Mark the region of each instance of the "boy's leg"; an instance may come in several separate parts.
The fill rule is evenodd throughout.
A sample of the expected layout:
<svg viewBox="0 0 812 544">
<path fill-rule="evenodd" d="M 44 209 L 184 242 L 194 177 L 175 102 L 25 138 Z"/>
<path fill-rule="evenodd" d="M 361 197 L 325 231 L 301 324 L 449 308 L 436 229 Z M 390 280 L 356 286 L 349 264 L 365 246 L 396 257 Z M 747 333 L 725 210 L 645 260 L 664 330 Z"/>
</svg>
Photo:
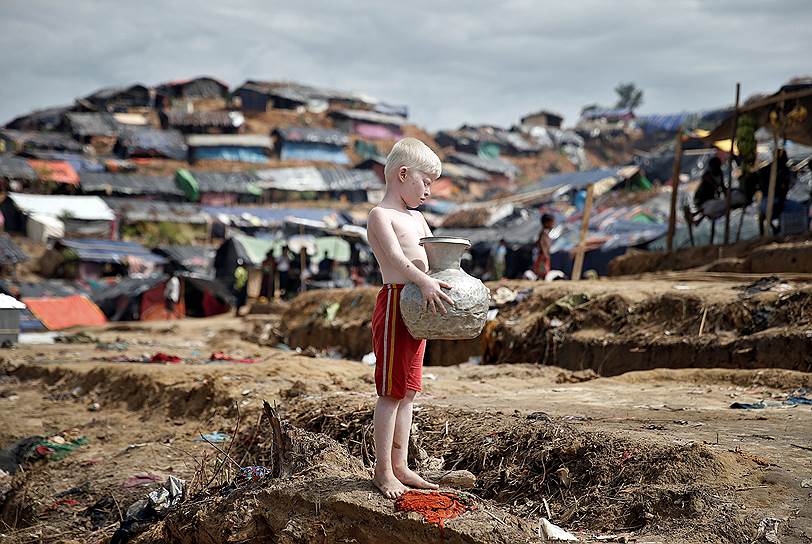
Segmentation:
<svg viewBox="0 0 812 544">
<path fill-rule="evenodd" d="M 392 459 L 393 438 L 395 430 L 398 408 L 402 401 L 389 396 L 379 396 L 377 402 L 374 413 L 374 439 L 376 459 L 374 472 L 373 483 L 381 492 L 384 496 L 390 499 L 396 499 L 406 491 L 405 487 L 393 472 Z"/>
<path fill-rule="evenodd" d="M 413 402 L 417 391 L 407 389 L 405 397 L 398 403 L 394 427 L 394 438 L 391 451 L 391 460 L 394 476 L 404 485 L 422 489 L 438 489 L 439 485 L 426 481 L 408 467 L 408 450 L 413 411 Z"/>
</svg>

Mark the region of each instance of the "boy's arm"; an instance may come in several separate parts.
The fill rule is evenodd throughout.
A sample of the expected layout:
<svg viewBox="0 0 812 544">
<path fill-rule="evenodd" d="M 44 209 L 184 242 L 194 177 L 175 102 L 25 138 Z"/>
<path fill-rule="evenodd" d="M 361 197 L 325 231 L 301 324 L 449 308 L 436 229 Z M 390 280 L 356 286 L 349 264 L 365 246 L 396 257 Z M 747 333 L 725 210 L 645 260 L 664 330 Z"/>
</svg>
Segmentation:
<svg viewBox="0 0 812 544">
<path fill-rule="evenodd" d="M 441 288 L 451 289 L 450 284 L 433 279 L 415 266 L 404 254 L 391 223 L 385 215 L 374 208 L 369 214 L 368 223 L 368 231 L 376 239 L 386 261 L 401 271 L 403 275 L 420 288 L 426 302 L 426 307 L 430 307 L 434 313 L 438 308 L 443 315 L 447 312 L 441 301 L 454 305 L 453 301 Z"/>
</svg>

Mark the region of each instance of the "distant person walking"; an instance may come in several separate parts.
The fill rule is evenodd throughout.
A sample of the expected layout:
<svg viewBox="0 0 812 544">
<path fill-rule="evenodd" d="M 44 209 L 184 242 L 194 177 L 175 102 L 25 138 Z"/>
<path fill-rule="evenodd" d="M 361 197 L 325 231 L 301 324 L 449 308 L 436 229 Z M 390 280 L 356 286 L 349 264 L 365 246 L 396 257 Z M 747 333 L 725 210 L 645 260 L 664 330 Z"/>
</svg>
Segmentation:
<svg viewBox="0 0 812 544">
<path fill-rule="evenodd" d="M 498 244 L 494 249 L 492 254 L 493 266 L 493 280 L 499 280 L 503 278 L 505 273 L 508 248 L 507 243 L 505 239 L 501 239 Z"/>
<path fill-rule="evenodd" d="M 537 255 L 533 267 L 533 271 L 539 279 L 544 279 L 547 274 L 551 271 L 551 249 L 552 241 L 550 233 L 555 224 L 555 220 L 553 216 L 549 214 L 543 214 L 541 218 L 541 224 L 542 228 L 537 241 Z"/>
<path fill-rule="evenodd" d="M 176 317 L 175 314 L 175 308 L 179 302 L 180 292 L 180 280 L 173 274 L 166 283 L 164 289 L 164 296 L 165 306 L 170 318 Z"/>
<path fill-rule="evenodd" d="M 276 269 L 279 275 L 279 287 L 282 295 L 287 295 L 290 289 L 289 272 L 290 274 L 291 265 L 290 252 L 288 246 L 283 246 L 281 254 L 276 263 Z"/>
<path fill-rule="evenodd" d="M 233 292 L 235 299 L 235 316 L 239 316 L 241 307 L 245 305 L 247 297 L 247 292 L 248 272 L 242 259 L 237 259 L 237 267 L 236 267 L 233 274 Z"/>
</svg>

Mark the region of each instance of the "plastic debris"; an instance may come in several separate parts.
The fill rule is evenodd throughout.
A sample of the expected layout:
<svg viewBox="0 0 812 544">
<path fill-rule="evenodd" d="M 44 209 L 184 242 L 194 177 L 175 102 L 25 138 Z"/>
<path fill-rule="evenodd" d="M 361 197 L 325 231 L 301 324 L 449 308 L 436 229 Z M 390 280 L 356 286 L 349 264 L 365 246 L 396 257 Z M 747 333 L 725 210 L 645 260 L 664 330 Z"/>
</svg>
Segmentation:
<svg viewBox="0 0 812 544">
<path fill-rule="evenodd" d="M 162 480 L 162 476 L 153 473 L 145 472 L 137 473 L 127 479 L 122 485 L 123 487 L 128 488 L 137 487 L 151 484 Z"/>
<path fill-rule="evenodd" d="M 547 541 L 578 541 L 579 539 L 571 533 L 552 523 L 545 518 L 540 518 L 540 536 Z"/>
<path fill-rule="evenodd" d="M 778 535 L 779 529 L 779 524 L 781 520 L 774 518 L 765 518 L 760 521 L 757 535 L 754 542 L 766 542 L 772 544 L 780 544 L 780 540 Z"/>
<path fill-rule="evenodd" d="M 800 482 L 800 487 L 803 488 L 812 488 L 812 478 L 808 479 L 805 479 Z"/>
<path fill-rule="evenodd" d="M 168 354 L 161 352 L 157 352 L 151 357 L 149 362 L 154 363 L 170 363 L 174 364 L 182 362 L 182 358 L 174 355 Z"/>
<path fill-rule="evenodd" d="M 449 492 L 424 492 L 409 490 L 402 495 L 395 501 L 395 510 L 401 512 L 417 512 L 428 522 L 439 526 L 442 531 L 445 522 L 475 508 L 472 502 L 457 494 Z"/>
<path fill-rule="evenodd" d="M 336 302 L 331 304 L 324 306 L 324 319 L 329 323 L 334 321 L 340 308 L 340 303 Z"/>
<path fill-rule="evenodd" d="M 363 363 L 371 366 L 376 364 L 376 357 L 374 352 L 369 352 L 371 353 L 368 353 L 362 357 L 362 361 Z"/>
<path fill-rule="evenodd" d="M 221 433 L 220 430 L 212 433 L 206 434 L 201 434 L 199 438 L 195 439 L 195 441 L 206 441 L 214 443 L 220 443 L 229 440 L 230 436 L 226 433 Z"/>
<path fill-rule="evenodd" d="M 753 403 L 749 403 L 735 402 L 730 405 L 730 409 L 763 409 L 767 407 L 764 401 L 760 401 Z"/>
<path fill-rule="evenodd" d="M 209 359 L 212 361 L 225 361 L 239 363 L 243 363 L 248 364 L 255 363 L 259 360 L 255 358 L 240 358 L 228 355 L 222 352 L 215 352 L 210 355 Z"/>
<path fill-rule="evenodd" d="M 180 504 L 184 500 L 185 486 L 185 481 L 170 475 L 161 488 L 149 493 L 147 497 L 130 505 L 123 520 L 110 541 L 111 544 L 123 544 L 127 542 L 134 536 L 144 531 L 155 522 L 163 518 L 170 509 Z"/>
<path fill-rule="evenodd" d="M 63 459 L 79 447 L 88 443 L 87 438 L 83 436 L 68 442 L 62 437 L 57 435 L 48 439 L 42 439 L 37 441 L 32 444 L 33 451 L 30 450 L 29 456 L 35 459 L 46 459 L 49 461 L 58 461 Z"/>
<path fill-rule="evenodd" d="M 272 469 L 262 466 L 248 466 L 246 467 L 242 467 L 237 477 L 238 482 L 244 483 L 261 480 L 272 475 Z"/>
</svg>

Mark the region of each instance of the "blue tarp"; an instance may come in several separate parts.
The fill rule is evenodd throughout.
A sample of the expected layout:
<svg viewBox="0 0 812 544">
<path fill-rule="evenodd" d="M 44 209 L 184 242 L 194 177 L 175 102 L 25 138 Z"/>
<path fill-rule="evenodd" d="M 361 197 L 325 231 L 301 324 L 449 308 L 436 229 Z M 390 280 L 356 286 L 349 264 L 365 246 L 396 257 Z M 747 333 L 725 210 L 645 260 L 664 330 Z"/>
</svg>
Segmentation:
<svg viewBox="0 0 812 544">
<path fill-rule="evenodd" d="M 281 160 L 301 160 L 330 162 L 336 164 L 349 164 L 350 160 L 343 148 L 332 145 L 313 143 L 286 142 L 282 144 L 280 155 Z"/>
<path fill-rule="evenodd" d="M 143 261 L 159 264 L 163 264 L 167 262 L 165 258 L 155 254 L 138 243 L 119 241 L 88 239 L 75 240 L 63 239 L 58 244 L 75 252 L 79 260 L 103 263 L 118 263 L 125 264 L 128 257 L 135 257 Z"/>
<path fill-rule="evenodd" d="M 237 147 L 224 146 L 220 147 L 201 147 L 195 148 L 191 151 L 192 161 L 201 160 L 219 160 L 243 162 L 258 163 L 266 163 L 268 160 L 266 150 L 260 147 Z"/>
<path fill-rule="evenodd" d="M 203 211 L 213 216 L 223 215 L 240 218 L 251 217 L 257 218 L 266 225 L 282 225 L 288 217 L 302 219 L 316 221 L 323 221 L 327 218 L 336 217 L 339 224 L 346 224 L 347 222 L 340 213 L 335 210 L 322 208 L 280 208 L 204 206 Z"/>
<path fill-rule="evenodd" d="M 545 176 L 535 183 L 526 187 L 519 192 L 523 193 L 532 192 L 537 190 L 557 187 L 570 186 L 576 189 L 584 187 L 610 177 L 617 177 L 617 169 L 606 168 L 585 171 L 562 173 Z"/>
</svg>

